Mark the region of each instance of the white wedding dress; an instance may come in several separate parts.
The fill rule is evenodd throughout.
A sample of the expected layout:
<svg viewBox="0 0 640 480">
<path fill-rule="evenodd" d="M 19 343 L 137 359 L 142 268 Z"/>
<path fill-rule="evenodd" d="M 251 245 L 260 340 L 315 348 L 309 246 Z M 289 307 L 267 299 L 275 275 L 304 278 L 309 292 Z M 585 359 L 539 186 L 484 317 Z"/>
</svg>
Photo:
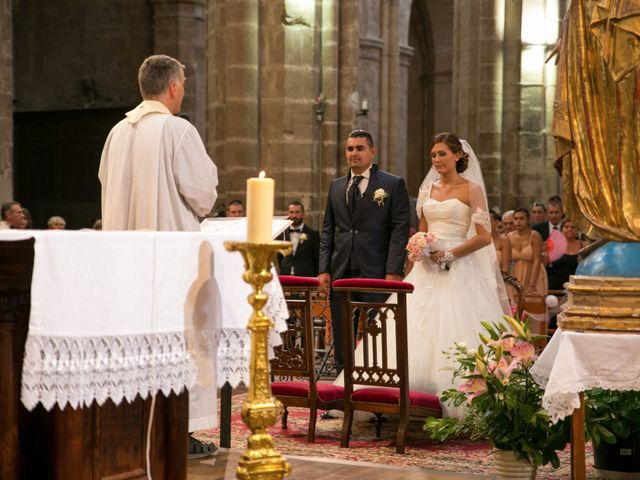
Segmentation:
<svg viewBox="0 0 640 480">
<path fill-rule="evenodd" d="M 411 389 L 440 395 L 445 390 L 453 387 L 452 378 L 454 364 L 443 354 L 457 342 L 464 342 L 472 349 L 480 343 L 479 335 L 483 330 L 480 321 L 493 322 L 502 321 L 503 310 L 498 295 L 499 287 L 490 261 L 492 256 L 479 254 L 484 252 L 477 251 L 453 261 L 448 272 L 433 268 L 433 262 L 427 258 L 415 264 L 405 281 L 414 284 L 414 293 L 407 296 L 409 383 Z M 448 250 L 466 241 L 472 223 L 481 223 L 486 212 L 471 213 L 471 208 L 456 198 L 440 202 L 428 197 L 422 208 L 430 230 L 442 244 L 443 249 Z M 445 416 L 457 416 L 462 412 L 455 412 L 443 405 Z M 491 245 L 484 249 L 493 249 Z"/>
<path fill-rule="evenodd" d="M 480 250 L 452 261 L 449 270 L 441 270 L 428 257 L 416 263 L 404 281 L 414 285 L 414 292 L 407 295 L 407 317 L 409 376 L 410 389 L 440 395 L 444 390 L 455 387 L 452 380 L 454 365 L 443 352 L 448 350 L 457 342 L 464 342 L 472 349 L 480 343 L 479 334 L 483 331 L 480 321 L 493 322 L 501 321 L 504 312 L 498 293 L 503 284 L 497 285 L 498 281 L 491 260 L 496 261 L 494 246 L 490 245 Z M 428 223 L 428 230 L 436 236 L 438 250 L 448 250 L 466 241 L 473 229 L 473 222 L 486 225 L 487 211 L 477 210 L 473 215 L 470 207 L 456 198 L 440 201 L 429 198 L 423 204 L 422 211 Z M 443 415 L 460 417 L 464 410 L 451 408 L 443 404 Z M 355 350 L 355 364 L 362 364 L 363 348 L 360 344 Z M 388 335 L 394 339 L 394 323 L 388 322 Z M 395 367 L 395 352 L 390 352 L 389 367 Z M 342 385 L 343 381 L 341 373 L 335 383 Z"/>
</svg>

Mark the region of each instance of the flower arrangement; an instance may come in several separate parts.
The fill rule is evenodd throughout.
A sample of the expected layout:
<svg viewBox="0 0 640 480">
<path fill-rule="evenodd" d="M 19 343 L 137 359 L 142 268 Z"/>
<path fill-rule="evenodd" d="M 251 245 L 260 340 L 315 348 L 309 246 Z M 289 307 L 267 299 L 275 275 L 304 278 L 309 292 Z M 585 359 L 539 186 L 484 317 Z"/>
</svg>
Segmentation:
<svg viewBox="0 0 640 480">
<path fill-rule="evenodd" d="M 423 258 L 430 256 L 432 252 L 439 250 L 445 250 L 439 244 L 437 237 L 432 232 L 416 232 L 409 240 L 406 247 L 408 254 L 408 259 L 413 262 L 419 262 L 423 260 Z M 436 264 L 432 263 L 432 267 L 442 270 L 449 270 L 449 265 L 445 262 Z"/>
<path fill-rule="evenodd" d="M 449 357 L 457 363 L 453 377 L 462 380 L 458 387 L 443 392 L 442 400 L 459 407 L 466 404 L 466 411 L 463 418 L 427 419 L 424 428 L 431 436 L 441 441 L 455 436 L 468 436 L 472 439 L 487 439 L 494 450 L 512 450 L 518 458 L 526 459 L 534 466 L 550 463 L 557 468 L 559 461 L 556 450 L 564 449 L 568 440 L 568 424 L 564 421 L 552 424 L 547 412 L 541 406 L 543 391 L 533 379 L 530 370 L 536 357 L 534 345 L 538 338 L 532 335 L 527 324 L 505 315 L 505 320 L 511 329 L 502 323 L 482 323 L 488 335 L 480 334 L 481 343 L 476 350 L 463 343 L 458 343 L 450 350 Z"/>
<path fill-rule="evenodd" d="M 298 240 L 300 244 L 304 243 L 308 238 L 308 235 L 305 233 L 301 233 L 299 236 L 299 240 Z"/>
<path fill-rule="evenodd" d="M 388 198 L 389 194 L 383 189 L 379 188 L 373 192 L 373 201 L 379 205 L 377 206 L 383 206 L 384 204 L 384 200 Z"/>
</svg>

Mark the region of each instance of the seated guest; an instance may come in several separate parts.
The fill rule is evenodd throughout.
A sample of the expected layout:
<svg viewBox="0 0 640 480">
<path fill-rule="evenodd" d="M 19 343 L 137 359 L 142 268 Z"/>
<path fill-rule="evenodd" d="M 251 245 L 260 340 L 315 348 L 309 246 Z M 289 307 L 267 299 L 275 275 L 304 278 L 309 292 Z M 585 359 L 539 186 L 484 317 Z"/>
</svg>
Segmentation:
<svg viewBox="0 0 640 480">
<path fill-rule="evenodd" d="M 62 217 L 58 216 L 54 216 L 50 217 L 47 223 L 48 227 L 48 229 L 55 230 L 61 230 L 65 229 L 66 225 L 66 222 Z"/>
<path fill-rule="evenodd" d="M 232 200 L 229 204 L 226 213 L 226 217 L 245 217 L 245 211 L 243 203 L 239 200 Z"/>
<path fill-rule="evenodd" d="M 514 210 L 509 210 L 505 212 L 504 212 L 502 216 L 502 221 L 503 229 L 502 234 L 503 232 L 506 236 L 514 230 Z"/>
<path fill-rule="evenodd" d="M 280 274 L 284 275 L 291 275 L 313 277 L 318 276 L 319 262 L 319 251 L 320 239 L 319 232 L 304 224 L 304 205 L 298 200 L 291 202 L 288 208 L 288 217 L 293 223 L 278 238 L 278 240 L 291 241 L 293 245 L 293 254 L 286 256 L 279 255 Z"/>
<path fill-rule="evenodd" d="M 27 219 L 24 214 L 23 208 L 19 202 L 10 201 L 3 204 L 0 210 L 1 219 L 0 222 L 0 229 L 7 229 L 11 228 L 15 229 L 20 228 L 26 228 Z"/>
<path fill-rule="evenodd" d="M 533 202 L 531 209 L 531 214 L 530 223 L 533 225 L 545 222 L 547 221 L 547 217 L 546 208 L 544 204 L 540 202 Z"/>
<path fill-rule="evenodd" d="M 561 231 L 567 241 L 567 249 L 563 256 L 548 265 L 547 269 L 549 278 L 549 289 L 554 290 L 560 290 L 564 289 L 564 283 L 568 282 L 570 275 L 574 275 L 578 265 L 578 254 L 583 246 L 581 241 L 578 237 L 578 231 L 572 220 L 566 218 L 562 224 Z"/>
</svg>

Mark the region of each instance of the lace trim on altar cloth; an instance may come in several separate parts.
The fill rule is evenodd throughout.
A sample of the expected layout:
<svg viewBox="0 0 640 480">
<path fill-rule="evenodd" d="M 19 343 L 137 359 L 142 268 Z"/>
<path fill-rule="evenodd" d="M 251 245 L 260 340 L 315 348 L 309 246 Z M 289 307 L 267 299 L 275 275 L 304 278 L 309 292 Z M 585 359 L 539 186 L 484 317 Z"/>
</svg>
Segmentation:
<svg viewBox="0 0 640 480">
<path fill-rule="evenodd" d="M 477 208 L 475 213 L 471 214 L 471 221 L 475 224 L 481 225 L 483 227 L 488 231 L 491 232 L 491 218 L 489 212 Z"/>
<path fill-rule="evenodd" d="M 248 386 L 250 378 L 251 332 L 246 329 L 224 329 L 220 331 L 220 336 L 218 342 L 217 365 L 217 379 L 218 387 L 222 387 L 228 381 L 233 388 L 242 383 Z M 274 358 L 273 347 L 281 345 L 282 341 L 279 333 L 274 330 L 270 330 L 268 341 L 268 358 Z"/>
<path fill-rule="evenodd" d="M 640 391 L 640 379 L 635 376 L 612 378 L 584 378 L 580 380 L 563 382 L 561 388 L 555 389 L 547 384 L 549 379 L 539 373 L 533 377 L 541 385 L 546 385 L 546 389 L 542 401 L 542 406 L 548 411 L 551 421 L 554 423 L 572 414 L 574 410 L 580 406 L 579 393 L 592 389 L 597 388 L 608 390 L 633 391 Z"/>
<path fill-rule="evenodd" d="M 96 337 L 60 337 L 29 335 L 26 342 L 23 367 L 21 400 L 27 409 L 31 410 L 40 402 L 47 411 L 57 404 L 62 409 L 68 404 L 73 408 L 90 406 L 95 400 L 100 406 L 109 398 L 117 405 L 124 399 L 131 403 L 138 394 L 143 398 L 160 391 L 167 396 L 172 392 L 179 393 L 193 384 L 193 369 L 182 332 L 167 332 L 169 333 Z"/>
</svg>

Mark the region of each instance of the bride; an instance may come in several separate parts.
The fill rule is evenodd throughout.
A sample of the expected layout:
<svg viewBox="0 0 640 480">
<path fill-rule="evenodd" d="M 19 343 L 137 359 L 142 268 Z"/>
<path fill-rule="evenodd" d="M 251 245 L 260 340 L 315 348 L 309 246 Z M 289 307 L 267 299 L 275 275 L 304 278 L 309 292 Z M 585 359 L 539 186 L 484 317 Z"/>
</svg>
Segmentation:
<svg viewBox="0 0 640 480">
<path fill-rule="evenodd" d="M 414 293 L 407 296 L 407 318 L 409 370 L 409 384 L 411 389 L 440 395 L 442 391 L 453 387 L 452 378 L 453 366 L 444 354 L 456 342 L 463 342 L 473 347 L 479 343 L 478 334 L 482 331 L 481 321 L 493 322 L 501 320 L 503 313 L 510 313 L 508 301 L 491 236 L 491 226 L 484 183 L 479 163 L 469 144 L 452 133 L 440 133 L 434 137 L 431 147 L 432 166 L 420 189 L 417 204 L 421 232 L 431 232 L 435 237 L 432 254 L 413 264 L 405 281 L 414 284 Z M 443 406 L 444 416 L 460 416 L 463 411 Z M 355 352 L 356 363 L 362 360 L 362 345 Z M 341 375 L 335 383 L 341 383 Z"/>
</svg>

